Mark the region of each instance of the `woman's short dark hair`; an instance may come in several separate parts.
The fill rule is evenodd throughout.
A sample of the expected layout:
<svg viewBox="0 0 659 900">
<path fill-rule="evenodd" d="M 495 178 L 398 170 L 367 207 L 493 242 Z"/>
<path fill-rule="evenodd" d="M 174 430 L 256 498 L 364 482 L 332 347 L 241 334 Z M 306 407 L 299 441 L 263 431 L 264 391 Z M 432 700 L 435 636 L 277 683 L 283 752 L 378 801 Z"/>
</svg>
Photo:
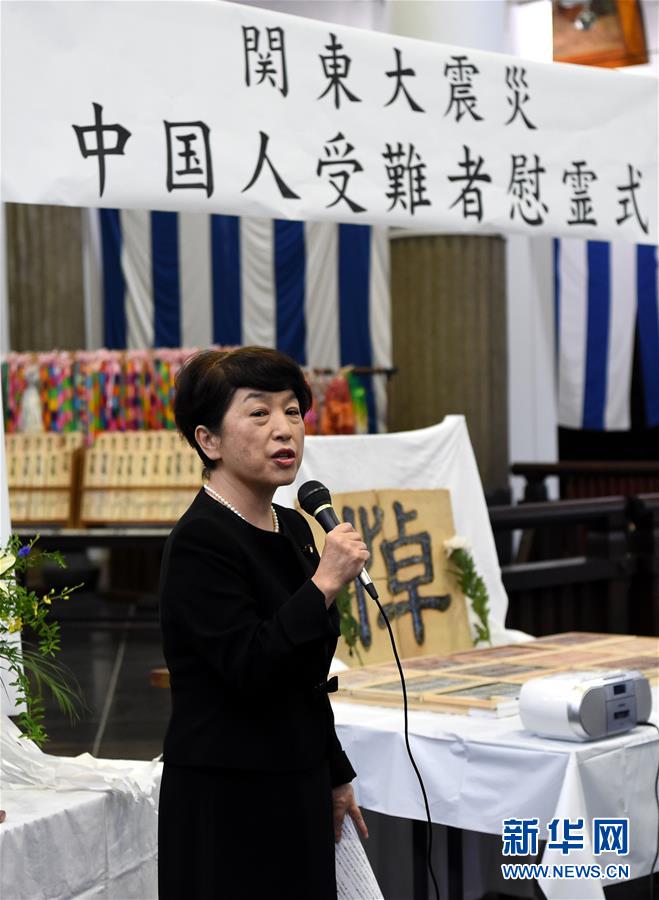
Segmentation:
<svg viewBox="0 0 659 900">
<path fill-rule="evenodd" d="M 311 407 L 312 401 L 311 391 L 298 364 L 284 353 L 271 349 L 251 346 L 229 351 L 210 349 L 194 354 L 183 365 L 176 376 L 175 385 L 174 412 L 177 428 L 202 459 L 206 470 L 214 469 L 217 461 L 208 459 L 195 439 L 195 427 L 202 425 L 215 434 L 220 431 L 223 419 L 237 389 L 248 388 L 273 392 L 292 390 L 297 399 L 303 417 Z"/>
</svg>

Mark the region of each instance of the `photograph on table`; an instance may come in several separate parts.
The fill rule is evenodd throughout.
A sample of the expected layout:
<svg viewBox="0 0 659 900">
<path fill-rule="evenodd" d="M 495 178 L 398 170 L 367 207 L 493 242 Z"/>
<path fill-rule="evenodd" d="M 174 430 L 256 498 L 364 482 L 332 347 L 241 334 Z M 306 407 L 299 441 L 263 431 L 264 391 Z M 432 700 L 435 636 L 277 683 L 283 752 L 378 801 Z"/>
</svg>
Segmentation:
<svg viewBox="0 0 659 900">
<path fill-rule="evenodd" d="M 655 660 L 659 660 L 659 638 L 648 636 L 639 636 L 637 637 L 626 637 L 618 644 L 619 650 L 621 655 L 630 656 L 636 654 L 652 656 Z"/>
<path fill-rule="evenodd" d="M 599 645 L 603 644 L 618 643 L 629 639 L 623 635 L 605 635 L 593 632 L 566 632 L 564 633 L 547 635 L 540 637 L 529 643 L 522 645 L 539 649 L 541 645 L 551 645 L 558 648 L 576 645 L 581 646 L 585 644 L 594 644 Z"/>
<path fill-rule="evenodd" d="M 514 658 L 518 658 L 528 661 L 530 655 L 535 654 L 535 650 L 531 643 L 522 645 L 518 644 L 472 649 L 472 651 L 456 653 L 453 658 L 457 664 L 461 664 L 468 665 L 486 661 L 497 660 L 506 660 Z M 541 652 L 547 649 L 543 647 L 536 648 Z"/>
<path fill-rule="evenodd" d="M 639 671 L 648 677 L 651 681 L 655 681 L 659 675 L 659 659 L 657 656 L 645 655 L 644 656 L 618 657 L 610 661 L 610 666 L 618 669 L 633 670 Z"/>
<path fill-rule="evenodd" d="M 440 669 L 461 668 L 465 663 L 453 656 L 445 656 L 443 657 L 431 656 L 427 657 L 410 658 L 403 660 L 402 664 L 405 672 L 409 671 L 414 672 Z"/>
<path fill-rule="evenodd" d="M 587 649 L 572 649 L 546 652 L 538 655 L 536 661 L 538 666 L 547 669 L 572 669 L 595 666 L 599 668 L 617 666 L 616 659 L 622 654 L 612 649 L 617 645 L 606 645 L 597 649 L 593 648 L 592 652 Z"/>
<path fill-rule="evenodd" d="M 523 684 L 533 678 L 569 671 L 589 671 L 639 670 L 653 683 L 659 682 L 659 655 L 656 651 L 659 641 L 655 638 L 618 635 L 590 634 L 585 649 L 577 648 L 574 641 L 568 640 L 564 649 L 541 641 L 478 649 L 448 657 L 429 656 L 403 661 L 406 678 L 409 703 L 411 707 L 458 714 L 478 714 L 498 717 L 517 714 L 519 693 Z M 338 692 L 332 699 L 383 706 L 400 706 L 400 682 L 391 663 L 352 668 L 340 675 Z"/>
<path fill-rule="evenodd" d="M 461 676 L 467 676 L 481 679 L 482 681 L 491 679 L 516 680 L 523 677 L 523 680 L 539 675 L 546 674 L 546 670 L 536 664 L 518 664 L 514 661 L 491 664 L 487 664 L 475 666 L 461 667 L 458 673 Z"/>
<path fill-rule="evenodd" d="M 438 673 L 432 677 L 424 678 L 406 679 L 406 688 L 408 700 L 412 702 L 422 703 L 430 695 L 439 695 L 445 692 L 451 692 L 479 685 L 477 680 L 470 679 Z M 400 680 L 393 680 L 370 685 L 367 690 L 368 698 L 374 702 L 378 702 L 382 699 L 388 701 L 401 693 L 401 685 Z"/>
</svg>

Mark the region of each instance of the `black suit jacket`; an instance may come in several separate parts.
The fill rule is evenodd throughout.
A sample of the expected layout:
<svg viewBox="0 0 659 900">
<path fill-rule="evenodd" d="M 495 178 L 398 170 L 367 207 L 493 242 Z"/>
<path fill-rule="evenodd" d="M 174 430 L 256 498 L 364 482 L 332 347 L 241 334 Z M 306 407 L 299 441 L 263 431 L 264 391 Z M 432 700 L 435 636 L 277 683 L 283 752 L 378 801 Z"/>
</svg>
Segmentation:
<svg viewBox="0 0 659 900">
<path fill-rule="evenodd" d="M 165 656 L 170 674 L 172 713 L 164 744 L 164 760 L 167 764 L 275 771 L 292 771 L 311 768 L 328 758 L 333 786 L 350 781 L 355 774 L 336 737 L 331 707 L 324 686 L 339 632 L 339 618 L 334 604 L 327 611 L 324 596 L 310 579 L 319 561 L 309 526 L 297 511 L 277 506 L 281 533 L 275 534 L 252 526 L 218 503 L 202 489 L 170 534 L 162 560 L 160 614 Z"/>
</svg>

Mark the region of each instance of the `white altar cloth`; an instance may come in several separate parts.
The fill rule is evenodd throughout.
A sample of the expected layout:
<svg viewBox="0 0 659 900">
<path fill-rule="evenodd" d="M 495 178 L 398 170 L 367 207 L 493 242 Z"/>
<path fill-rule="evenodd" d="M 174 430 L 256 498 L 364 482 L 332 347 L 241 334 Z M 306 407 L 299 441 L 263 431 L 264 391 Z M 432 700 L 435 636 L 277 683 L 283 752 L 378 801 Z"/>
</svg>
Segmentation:
<svg viewBox="0 0 659 900">
<path fill-rule="evenodd" d="M 629 856 L 594 858 L 587 839 L 584 851 L 571 851 L 567 857 L 545 848 L 542 863 L 629 863 L 632 879 L 649 873 L 657 841 L 657 806 L 653 796 L 659 749 L 659 738 L 654 728 L 640 726 L 624 735 L 596 742 L 576 743 L 543 739 L 525 732 L 517 715 L 498 719 L 411 711 L 409 718 L 410 744 L 425 783 L 433 822 L 469 830 L 501 835 L 503 818 L 539 818 L 541 840 L 546 839 L 545 825 L 555 817 L 583 818 L 587 837 L 593 817 L 628 817 L 630 821 Z M 333 702 L 337 734 L 358 775 L 355 785 L 359 803 L 367 809 L 397 817 L 426 820 L 420 789 L 404 746 L 402 710 L 340 702 Z M 604 897 L 601 885 L 611 882 L 543 880 L 541 886 L 549 900 L 597 900 Z M 657 694 L 655 690 L 653 721 L 657 721 Z"/>
<path fill-rule="evenodd" d="M 41 788 L 6 788 L 2 789 L 2 808 L 6 810 L 7 819 L 0 827 L 0 896 L 9 900 L 111 900 L 144 900 L 155 895 L 157 860 L 157 811 L 146 795 L 135 797 L 122 792 L 80 790 L 76 791 L 51 791 Z M 140 764 L 126 763 L 126 767 Z"/>
<path fill-rule="evenodd" d="M 0 825 L 0 896 L 5 900 L 87 900 L 92 897 L 107 900 L 143 900 L 155 896 L 157 879 L 157 805 L 162 766 L 158 761 L 101 760 L 84 753 L 77 757 L 60 757 L 46 754 L 33 742 L 20 737 L 19 728 L 8 718 L 3 718 L 0 724 L 0 804 L 6 813 L 6 821 Z"/>
</svg>

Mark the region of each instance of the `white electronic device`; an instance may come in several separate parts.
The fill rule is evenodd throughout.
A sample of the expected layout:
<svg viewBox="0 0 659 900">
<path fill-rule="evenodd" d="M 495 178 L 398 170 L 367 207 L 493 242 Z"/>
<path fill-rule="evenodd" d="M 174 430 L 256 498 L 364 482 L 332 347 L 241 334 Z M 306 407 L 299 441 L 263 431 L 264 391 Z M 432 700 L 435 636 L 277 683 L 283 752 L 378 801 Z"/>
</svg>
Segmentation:
<svg viewBox="0 0 659 900">
<path fill-rule="evenodd" d="M 622 733 L 647 720 L 652 708 L 651 690 L 647 678 L 637 671 L 598 670 L 594 671 L 575 671 L 532 678 L 522 686 L 519 702 L 519 714 L 525 728 L 541 736 L 558 739 L 576 741 L 594 740 Z"/>
</svg>

